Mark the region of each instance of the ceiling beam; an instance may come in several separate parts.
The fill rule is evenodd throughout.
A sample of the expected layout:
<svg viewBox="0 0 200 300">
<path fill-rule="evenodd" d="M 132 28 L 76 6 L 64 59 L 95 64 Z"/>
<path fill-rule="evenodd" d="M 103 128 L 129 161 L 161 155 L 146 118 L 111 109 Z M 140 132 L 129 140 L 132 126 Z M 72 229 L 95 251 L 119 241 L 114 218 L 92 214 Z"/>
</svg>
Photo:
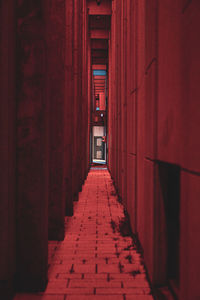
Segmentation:
<svg viewBox="0 0 200 300">
<path fill-rule="evenodd" d="M 107 58 L 108 56 L 108 51 L 106 50 L 98 50 L 94 49 L 96 50 L 92 50 L 92 57 L 96 58 L 94 57 L 100 57 Z"/>
<path fill-rule="evenodd" d="M 89 15 L 111 15 L 112 13 L 112 1 L 110 0 L 101 0 L 101 4 L 99 5 L 96 4 L 98 3 L 94 0 L 88 0 L 87 2 L 87 6 Z"/>
<path fill-rule="evenodd" d="M 96 75 L 94 76 L 93 76 L 95 80 L 105 80 L 106 78 L 106 76 L 104 75 Z"/>
<path fill-rule="evenodd" d="M 91 39 L 91 49 L 108 49 L 108 41 L 107 39 L 103 40 L 105 39 Z"/>
<path fill-rule="evenodd" d="M 93 39 L 104 39 L 108 40 L 109 38 L 109 31 L 105 30 L 100 30 L 96 29 L 94 30 L 90 30 L 90 38 Z"/>
<path fill-rule="evenodd" d="M 107 64 L 108 62 L 108 58 L 92 58 L 92 63 L 95 64 Z"/>
<path fill-rule="evenodd" d="M 92 67 L 93 70 L 107 70 L 107 66 L 104 64 L 93 64 Z"/>
</svg>

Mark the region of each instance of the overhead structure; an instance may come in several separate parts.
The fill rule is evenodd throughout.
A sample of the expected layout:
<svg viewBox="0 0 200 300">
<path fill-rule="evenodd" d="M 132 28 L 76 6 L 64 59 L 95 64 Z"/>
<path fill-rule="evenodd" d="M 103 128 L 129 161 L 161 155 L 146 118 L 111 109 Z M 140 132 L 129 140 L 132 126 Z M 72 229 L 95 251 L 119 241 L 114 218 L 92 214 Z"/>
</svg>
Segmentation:
<svg viewBox="0 0 200 300">
<path fill-rule="evenodd" d="M 107 89 L 108 83 L 107 85 L 108 55 L 109 51 L 108 50 L 111 22 L 112 4 L 112 0 L 87 0 L 89 19 L 89 33 L 91 49 L 92 75 L 92 110 L 93 114 L 92 121 L 97 126 L 99 121 L 102 126 L 102 121 L 106 120 Z M 103 112 L 104 119 L 100 118 L 100 114 L 102 115 Z"/>
</svg>

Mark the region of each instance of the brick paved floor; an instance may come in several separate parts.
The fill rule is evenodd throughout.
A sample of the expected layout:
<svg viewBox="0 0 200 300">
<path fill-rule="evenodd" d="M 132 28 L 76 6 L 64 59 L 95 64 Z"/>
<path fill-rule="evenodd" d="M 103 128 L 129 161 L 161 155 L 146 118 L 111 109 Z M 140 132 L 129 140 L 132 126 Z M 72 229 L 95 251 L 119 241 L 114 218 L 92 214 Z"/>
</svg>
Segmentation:
<svg viewBox="0 0 200 300">
<path fill-rule="evenodd" d="M 117 201 L 117 197 L 109 174 L 107 170 L 92 169 L 89 174 L 82 191 L 79 197 L 79 201 L 75 203 L 75 212 L 73 217 L 66 217 L 66 236 L 64 242 L 49 242 L 49 282 L 45 292 L 36 294 L 17 294 L 13 300 L 101 300 L 153 300 L 150 289 L 141 260 L 141 258 L 130 237 L 125 237 L 121 235 L 116 224 L 120 223 L 124 216 L 122 205 Z"/>
</svg>

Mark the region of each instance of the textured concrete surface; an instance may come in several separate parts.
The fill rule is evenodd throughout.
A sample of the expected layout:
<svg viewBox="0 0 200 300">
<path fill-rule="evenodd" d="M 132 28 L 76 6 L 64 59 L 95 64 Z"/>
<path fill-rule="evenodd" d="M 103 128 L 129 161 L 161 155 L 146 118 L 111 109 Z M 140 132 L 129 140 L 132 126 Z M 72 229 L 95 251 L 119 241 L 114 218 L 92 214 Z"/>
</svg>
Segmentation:
<svg viewBox="0 0 200 300">
<path fill-rule="evenodd" d="M 47 40 L 48 80 L 48 85 L 47 89 L 49 100 L 49 169 L 50 173 L 49 180 L 49 196 L 48 219 L 48 236 L 49 240 L 62 240 L 64 237 L 64 227 L 65 205 L 65 181 L 64 176 L 65 172 L 64 155 L 64 144 L 65 140 L 64 125 L 64 121 L 66 117 L 64 108 L 66 99 L 65 98 L 65 54 L 66 50 L 65 43 L 65 37 L 66 33 L 63 29 L 66 23 L 65 16 L 65 1 L 56 1 L 52 0 L 48 2 L 48 19 L 47 26 L 48 36 Z"/>
<path fill-rule="evenodd" d="M 0 62 L 1 66 L 0 71 L 0 139 L 0 190 L 0 254 L 0 287 L 2 300 L 11 295 L 13 291 L 13 276 L 15 272 L 15 253 L 16 249 L 15 240 L 15 225 L 14 221 L 15 217 L 15 204 L 16 182 L 15 176 L 16 168 L 16 141 L 15 137 L 16 125 L 15 115 L 16 117 L 15 88 L 15 53 L 16 49 L 15 44 L 15 36 L 14 32 L 15 26 L 15 10 L 13 6 L 13 1 L 10 0 L 0 4 L 1 8 L 0 29 L 1 27 L 0 42 Z"/>
<path fill-rule="evenodd" d="M 119 300 L 152 300 L 151 291 L 149 284 L 147 280 L 141 256 L 133 242 L 131 237 L 127 235 L 127 228 L 125 227 L 123 206 L 117 201 L 117 197 L 108 171 L 104 169 L 99 170 L 92 169 L 89 174 L 82 191 L 76 204 L 74 216 L 66 218 L 66 234 L 63 242 L 54 241 L 49 242 L 49 281 L 45 293 L 29 294 L 17 294 L 13 300 L 30 300 L 34 299 L 57 300 L 77 300 L 90 299 Z"/>
<path fill-rule="evenodd" d="M 16 172 L 17 176 L 16 215 L 16 242 L 17 246 L 16 261 L 16 277 L 18 289 L 23 291 L 38 290 L 43 290 L 46 284 L 48 259 L 47 236 L 47 212 L 48 184 L 47 169 L 48 162 L 47 149 L 47 128 L 46 124 L 47 110 L 47 100 L 45 96 L 45 40 L 43 10 L 43 4 L 38 1 L 18 1 L 17 6 L 17 91 L 16 99 L 17 109 L 17 165 Z"/>
</svg>

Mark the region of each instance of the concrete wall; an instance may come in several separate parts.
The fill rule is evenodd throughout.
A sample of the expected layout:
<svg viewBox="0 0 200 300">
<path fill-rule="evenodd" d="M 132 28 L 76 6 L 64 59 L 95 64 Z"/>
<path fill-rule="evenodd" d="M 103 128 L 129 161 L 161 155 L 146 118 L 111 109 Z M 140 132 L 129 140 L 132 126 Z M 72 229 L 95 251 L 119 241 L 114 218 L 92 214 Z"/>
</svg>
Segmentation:
<svg viewBox="0 0 200 300">
<path fill-rule="evenodd" d="M 158 51 L 159 59 L 158 72 L 159 76 L 158 95 L 158 159 L 180 165 L 181 169 L 180 188 L 181 191 L 180 206 L 180 299 L 198 299 L 200 292 L 199 286 L 196 281 L 199 276 L 200 261 L 196 251 L 200 244 L 200 222 L 197 221 L 197 211 L 199 207 L 198 198 L 199 198 L 200 168 L 200 159 L 199 155 L 200 143 L 198 136 L 198 131 L 200 127 L 199 94 L 198 84 L 200 77 L 199 71 L 200 63 L 199 55 L 200 47 L 199 33 L 200 21 L 200 5 L 199 1 L 193 1 L 189 2 L 181 1 L 170 1 L 169 5 L 160 4 L 158 21 L 159 33 L 159 42 Z M 185 244 L 186 239 L 189 243 Z"/>
<path fill-rule="evenodd" d="M 44 9 L 42 2 L 24 1 L 18 1 L 17 6 L 17 90 L 16 98 L 17 106 L 17 213 L 16 223 L 17 241 L 17 274 L 16 278 L 17 284 L 19 290 L 43 290 L 47 282 L 48 252 L 47 244 L 48 238 L 48 184 L 49 180 L 48 173 L 49 164 L 48 159 L 49 155 L 48 150 L 48 106 L 49 102 L 46 96 L 46 54 Z"/>
<path fill-rule="evenodd" d="M 48 73 L 47 93 L 49 101 L 48 115 L 49 119 L 49 147 L 50 151 L 49 156 L 49 168 L 50 174 L 49 183 L 48 224 L 48 232 L 49 239 L 64 239 L 64 232 L 65 200 L 65 174 L 64 159 L 65 155 L 69 155 L 68 153 L 64 152 L 65 144 L 64 132 L 65 128 L 64 124 L 66 116 L 65 115 L 65 58 L 66 46 L 65 37 L 66 33 L 63 29 L 66 23 L 66 14 L 65 1 L 49 1 L 46 8 L 47 22 L 47 75 Z M 72 211 L 72 207 L 69 208 L 71 215 Z M 69 114 L 67 117 L 70 118 Z"/>
<path fill-rule="evenodd" d="M 200 261 L 197 252 L 200 242 L 199 238 L 200 224 L 198 219 L 199 177 L 199 143 L 198 132 L 200 123 L 199 100 L 199 57 L 200 43 L 198 38 L 200 25 L 200 6 L 199 1 L 159 1 L 155 0 L 147 1 L 128 1 L 113 1 L 112 27 L 110 40 L 109 77 L 109 116 L 108 125 L 109 147 L 109 168 L 119 194 L 129 213 L 133 232 L 137 233 L 144 252 L 144 257 L 152 283 L 156 286 L 167 286 L 169 263 L 166 257 L 173 240 L 168 240 L 167 233 L 170 226 L 166 216 L 166 186 L 170 187 L 170 173 L 179 178 L 175 187 L 180 193 L 179 214 L 176 221 L 180 230 L 179 243 L 179 286 L 173 290 L 178 293 L 178 299 L 198 299 L 200 294 L 199 287 L 196 281 L 199 277 Z M 174 169 L 178 170 L 176 174 L 172 173 Z"/>
<path fill-rule="evenodd" d="M 16 30 L 16 12 L 15 1 L 1 1 L 0 6 L 0 66 L 1 64 L 0 73 L 0 167 L 0 246 L 0 292 L 2 299 L 6 299 L 12 297 L 13 291 L 14 280 L 13 280 L 16 269 L 16 255 L 15 216 L 15 210 L 16 176 L 15 172 L 16 162 L 16 122 L 15 81 L 15 60 L 16 44 L 15 40 Z"/>
<path fill-rule="evenodd" d="M 71 1 L 12 1 L 1 1 L 0 7 L 1 19 L 0 53 L 1 61 L 0 102 L 1 108 L 0 121 L 1 169 L 0 192 L 1 196 L 0 207 L 0 239 L 1 243 L 0 256 L 0 287 L 2 299 L 11 299 L 14 291 L 41 291 L 45 289 L 48 278 L 47 274 L 48 262 L 48 239 L 59 240 L 64 238 L 65 215 L 73 215 L 73 200 L 77 200 L 78 194 L 87 175 L 89 162 L 88 81 L 88 45 L 86 0 Z"/>
</svg>

